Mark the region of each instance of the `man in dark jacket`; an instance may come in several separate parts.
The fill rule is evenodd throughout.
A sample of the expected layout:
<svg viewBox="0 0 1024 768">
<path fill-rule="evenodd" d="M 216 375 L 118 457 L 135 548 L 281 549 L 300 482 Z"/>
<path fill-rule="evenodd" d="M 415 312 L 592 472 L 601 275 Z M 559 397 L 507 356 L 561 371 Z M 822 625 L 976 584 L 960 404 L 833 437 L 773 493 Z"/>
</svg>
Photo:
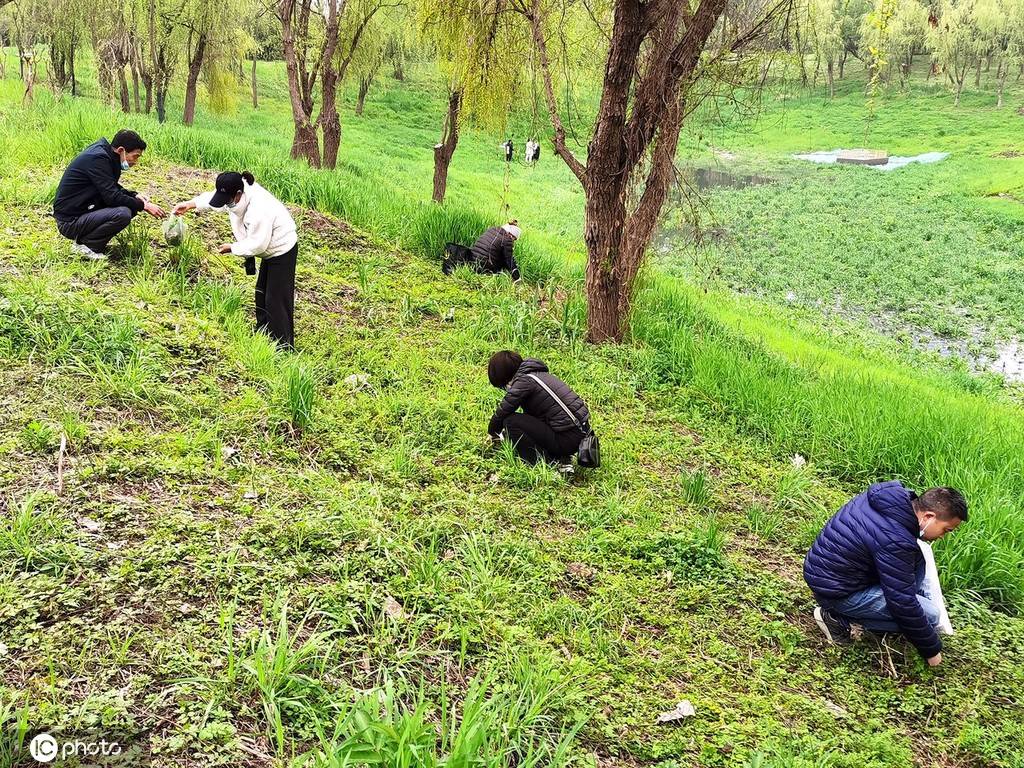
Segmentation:
<svg viewBox="0 0 1024 768">
<path fill-rule="evenodd" d="M 531 465 L 539 460 L 554 461 L 571 468 L 571 456 L 578 450 L 580 443 L 589 430 L 590 413 L 584 401 L 563 382 L 550 373 L 543 362 L 533 359 L 523 359 L 517 352 L 501 351 L 491 356 L 488 366 L 488 378 L 492 385 L 507 392 L 489 422 L 488 432 L 494 440 L 507 439 L 514 445 L 520 458 Z"/>
<path fill-rule="evenodd" d="M 109 241 L 128 226 L 135 214 L 144 211 L 157 218 L 163 218 L 164 212 L 145 197 L 122 187 L 119 182 L 121 172 L 135 166 L 147 145 L 136 132 L 128 130 L 120 130 L 109 143 L 104 137 L 90 145 L 77 156 L 66 169 L 57 190 L 53 207 L 53 214 L 60 234 L 72 241 L 75 252 L 92 259 L 103 258 Z"/>
<path fill-rule="evenodd" d="M 935 628 L 939 620 L 939 609 L 922 590 L 925 567 L 924 557 L 916 539 L 935 541 L 968 519 L 966 502 L 956 489 L 942 487 L 929 489 L 919 496 L 895 481 L 874 485 L 848 503 L 828 521 L 804 560 L 804 577 L 820 606 L 815 609 L 815 621 L 830 642 L 845 645 L 851 643 L 850 624 L 857 623 L 870 631 L 903 633 L 932 667 L 941 663 L 942 645 Z"/>
<path fill-rule="evenodd" d="M 470 248 L 478 271 L 488 273 L 509 272 L 513 280 L 517 280 L 521 277 L 513 252 L 514 244 L 522 232 L 516 222 L 512 221 L 500 227 L 492 227 L 485 231 Z"/>
</svg>

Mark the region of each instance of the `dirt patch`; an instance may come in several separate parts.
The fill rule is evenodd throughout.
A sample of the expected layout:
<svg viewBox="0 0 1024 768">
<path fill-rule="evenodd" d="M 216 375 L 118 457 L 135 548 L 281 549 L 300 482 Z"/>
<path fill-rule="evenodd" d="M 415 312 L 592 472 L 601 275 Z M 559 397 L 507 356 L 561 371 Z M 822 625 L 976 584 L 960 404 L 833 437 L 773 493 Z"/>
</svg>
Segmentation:
<svg viewBox="0 0 1024 768">
<path fill-rule="evenodd" d="M 1017 150 L 1004 150 L 1004 151 L 996 153 L 995 157 L 1008 158 L 1013 158 L 1024 157 L 1024 152 Z"/>
</svg>

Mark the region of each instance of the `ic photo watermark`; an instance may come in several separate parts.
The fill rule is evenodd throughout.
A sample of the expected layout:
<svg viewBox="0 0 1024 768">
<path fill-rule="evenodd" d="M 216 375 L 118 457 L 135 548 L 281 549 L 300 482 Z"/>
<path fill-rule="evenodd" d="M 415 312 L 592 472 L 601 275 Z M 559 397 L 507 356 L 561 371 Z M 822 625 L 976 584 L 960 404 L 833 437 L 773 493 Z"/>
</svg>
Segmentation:
<svg viewBox="0 0 1024 768">
<path fill-rule="evenodd" d="M 33 737 L 29 744 L 29 753 L 37 763 L 52 763 L 59 757 L 63 761 L 73 757 L 88 758 L 95 758 L 117 756 L 121 754 L 122 749 L 119 743 L 102 738 L 98 740 L 66 739 L 59 740 L 51 734 L 43 732 Z"/>
</svg>

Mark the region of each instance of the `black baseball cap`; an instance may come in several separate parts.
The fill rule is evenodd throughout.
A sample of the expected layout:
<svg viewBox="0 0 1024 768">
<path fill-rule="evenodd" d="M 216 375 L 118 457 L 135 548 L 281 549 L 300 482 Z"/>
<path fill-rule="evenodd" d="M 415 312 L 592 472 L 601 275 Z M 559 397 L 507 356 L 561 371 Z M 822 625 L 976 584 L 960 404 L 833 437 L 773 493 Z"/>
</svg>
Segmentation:
<svg viewBox="0 0 1024 768">
<path fill-rule="evenodd" d="M 242 175 L 237 172 L 225 172 L 218 175 L 216 181 L 216 190 L 209 203 L 211 207 L 218 208 L 222 207 L 227 203 L 233 200 L 237 193 L 243 190 L 244 182 Z"/>
</svg>

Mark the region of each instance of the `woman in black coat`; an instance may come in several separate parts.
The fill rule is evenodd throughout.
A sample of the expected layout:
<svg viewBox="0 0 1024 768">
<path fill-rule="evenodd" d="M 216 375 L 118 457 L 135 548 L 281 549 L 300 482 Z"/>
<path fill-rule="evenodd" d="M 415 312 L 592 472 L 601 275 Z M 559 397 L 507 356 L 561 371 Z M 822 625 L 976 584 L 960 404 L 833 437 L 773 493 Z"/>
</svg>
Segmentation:
<svg viewBox="0 0 1024 768">
<path fill-rule="evenodd" d="M 488 366 L 488 377 L 492 385 L 507 392 L 490 420 L 488 431 L 493 439 L 507 439 L 513 444 L 520 458 L 531 465 L 540 460 L 569 463 L 589 429 L 590 413 L 584 401 L 563 382 L 548 371 L 544 363 L 535 359 L 523 359 L 517 352 L 500 350 L 491 357 Z"/>
</svg>

